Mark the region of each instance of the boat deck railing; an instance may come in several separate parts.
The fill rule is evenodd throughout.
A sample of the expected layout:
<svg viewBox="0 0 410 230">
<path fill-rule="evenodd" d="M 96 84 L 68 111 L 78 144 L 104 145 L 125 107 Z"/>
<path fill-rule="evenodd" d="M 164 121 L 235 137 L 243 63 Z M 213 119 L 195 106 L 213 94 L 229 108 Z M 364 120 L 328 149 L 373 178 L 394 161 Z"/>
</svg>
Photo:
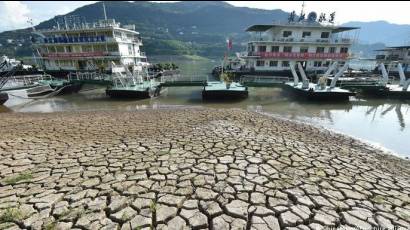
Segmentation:
<svg viewBox="0 0 410 230">
<path fill-rule="evenodd" d="M 190 75 L 172 74 L 174 75 L 161 76 L 159 79 L 160 84 L 163 86 L 169 86 L 167 87 L 174 86 L 203 86 L 209 80 L 207 75 Z"/>
<path fill-rule="evenodd" d="M 69 82 L 81 83 L 96 84 L 109 85 L 111 84 L 113 80 L 111 75 L 98 73 L 99 72 L 78 72 L 74 73 L 70 73 L 67 77 Z"/>
<path fill-rule="evenodd" d="M 30 88 L 36 85 L 38 81 L 47 80 L 51 80 L 54 78 L 50 75 L 46 74 L 35 74 L 31 75 L 11 76 L 7 79 L 4 79 L 3 85 L 1 85 L 0 90 L 1 91 L 10 91 L 23 89 Z"/>
<path fill-rule="evenodd" d="M 261 87 L 273 87 L 280 86 L 287 82 L 291 81 L 292 80 L 288 77 L 278 76 L 269 76 L 251 75 L 245 75 L 240 77 L 240 83 L 246 86 Z"/>
</svg>

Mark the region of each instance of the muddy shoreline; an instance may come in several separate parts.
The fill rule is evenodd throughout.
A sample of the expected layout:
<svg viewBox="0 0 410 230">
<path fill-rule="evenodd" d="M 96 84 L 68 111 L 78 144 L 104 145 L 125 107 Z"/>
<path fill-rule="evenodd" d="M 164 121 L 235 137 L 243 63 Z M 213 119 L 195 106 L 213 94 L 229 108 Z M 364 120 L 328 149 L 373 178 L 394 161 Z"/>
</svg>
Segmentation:
<svg viewBox="0 0 410 230">
<path fill-rule="evenodd" d="M 26 228 L 39 229 L 53 227 L 57 229 L 148 229 L 152 227 L 159 229 L 321 229 L 325 227 L 358 227 L 364 229 L 375 227 L 410 229 L 410 161 L 389 155 L 358 140 L 305 124 L 292 122 L 238 109 L 197 109 L 165 109 L 128 112 L 111 111 L 38 113 L 1 113 L 0 125 L 0 228 Z"/>
</svg>

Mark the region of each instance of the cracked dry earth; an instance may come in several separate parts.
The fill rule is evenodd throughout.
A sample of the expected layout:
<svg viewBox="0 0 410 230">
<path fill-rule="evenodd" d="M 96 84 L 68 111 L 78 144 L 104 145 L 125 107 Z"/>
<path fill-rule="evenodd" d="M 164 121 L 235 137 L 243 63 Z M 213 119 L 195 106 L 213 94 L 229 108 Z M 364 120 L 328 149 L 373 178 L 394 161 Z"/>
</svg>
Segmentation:
<svg viewBox="0 0 410 230">
<path fill-rule="evenodd" d="M 343 229 L 357 228 L 410 229 L 410 162 L 380 152 L 356 140 L 309 126 L 263 116 L 259 114 L 241 110 L 189 109 L 183 110 L 151 110 L 136 112 L 78 112 L 43 114 L 26 114 L 12 113 L 0 115 L 0 228 L 7 229 L 244 229 L 323 229 L 331 226 Z"/>
</svg>

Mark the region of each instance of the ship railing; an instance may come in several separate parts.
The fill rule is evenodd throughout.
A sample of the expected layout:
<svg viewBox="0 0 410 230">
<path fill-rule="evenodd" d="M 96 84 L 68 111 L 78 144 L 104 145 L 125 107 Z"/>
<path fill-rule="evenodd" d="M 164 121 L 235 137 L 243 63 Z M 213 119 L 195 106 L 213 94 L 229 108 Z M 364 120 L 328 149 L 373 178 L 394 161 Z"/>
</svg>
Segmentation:
<svg viewBox="0 0 410 230">
<path fill-rule="evenodd" d="M 207 81 L 209 80 L 207 75 L 192 75 L 186 76 L 188 75 L 182 75 L 178 73 L 179 74 L 175 74 L 163 76 L 162 75 L 159 79 L 160 83 L 168 83 L 185 82 L 192 82 Z"/>
<path fill-rule="evenodd" d="M 107 75 L 96 72 L 77 72 L 75 73 L 71 73 L 68 75 L 68 79 L 69 81 L 74 80 L 101 80 L 99 81 L 107 80 L 107 78 L 110 78 Z"/>
<path fill-rule="evenodd" d="M 339 44 L 337 43 L 343 44 L 347 43 L 348 44 L 352 42 L 352 39 L 348 38 L 309 38 L 291 37 L 287 37 L 283 38 L 279 37 L 280 38 L 252 38 L 250 42 L 270 42 L 289 43 L 334 43 Z"/>
<path fill-rule="evenodd" d="M 27 86 L 34 85 L 39 81 L 44 80 L 51 80 L 53 79 L 51 75 L 45 74 L 34 74 L 32 75 L 11 76 L 8 78 L 1 78 L 3 86 L 7 84 L 8 88 L 19 87 L 23 87 Z"/>
<path fill-rule="evenodd" d="M 271 76 L 253 75 L 242 75 L 240 79 L 240 83 L 269 83 L 285 83 L 290 81 L 291 80 L 289 77 L 277 76 Z"/>
</svg>

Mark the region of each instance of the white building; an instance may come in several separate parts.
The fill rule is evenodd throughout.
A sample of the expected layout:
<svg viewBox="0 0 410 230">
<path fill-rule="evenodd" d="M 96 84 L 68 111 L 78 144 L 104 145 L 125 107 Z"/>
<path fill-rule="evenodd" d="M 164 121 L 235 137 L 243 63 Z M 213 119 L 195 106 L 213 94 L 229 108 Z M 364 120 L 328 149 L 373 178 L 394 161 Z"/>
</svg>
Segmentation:
<svg viewBox="0 0 410 230">
<path fill-rule="evenodd" d="M 324 71 L 332 61 L 338 61 L 342 64 L 351 57 L 351 47 L 357 34 L 355 31 L 351 35 L 349 31 L 360 29 L 356 27 L 349 27 L 335 26 L 331 24 L 326 25 L 313 21 L 304 20 L 299 22 L 274 23 L 269 25 L 254 25 L 249 27 L 246 31 L 250 32 L 251 38 L 247 45 L 247 52 L 242 56 L 246 61 L 246 69 L 262 72 L 290 71 L 289 65 L 291 61 L 301 61 L 306 71 Z"/>
<path fill-rule="evenodd" d="M 142 69 L 142 67 L 148 65 L 145 54 L 140 49 L 142 42 L 137 31 L 135 31 L 135 25 L 130 25 L 122 26 L 113 19 L 101 20 L 97 23 L 84 23 L 80 25 L 66 25 L 61 27 L 33 32 L 41 37 L 34 45 L 44 68 L 50 71 L 70 71 L 97 70 L 110 71 L 112 61 L 117 65 L 124 65 L 138 69 Z"/>
</svg>

